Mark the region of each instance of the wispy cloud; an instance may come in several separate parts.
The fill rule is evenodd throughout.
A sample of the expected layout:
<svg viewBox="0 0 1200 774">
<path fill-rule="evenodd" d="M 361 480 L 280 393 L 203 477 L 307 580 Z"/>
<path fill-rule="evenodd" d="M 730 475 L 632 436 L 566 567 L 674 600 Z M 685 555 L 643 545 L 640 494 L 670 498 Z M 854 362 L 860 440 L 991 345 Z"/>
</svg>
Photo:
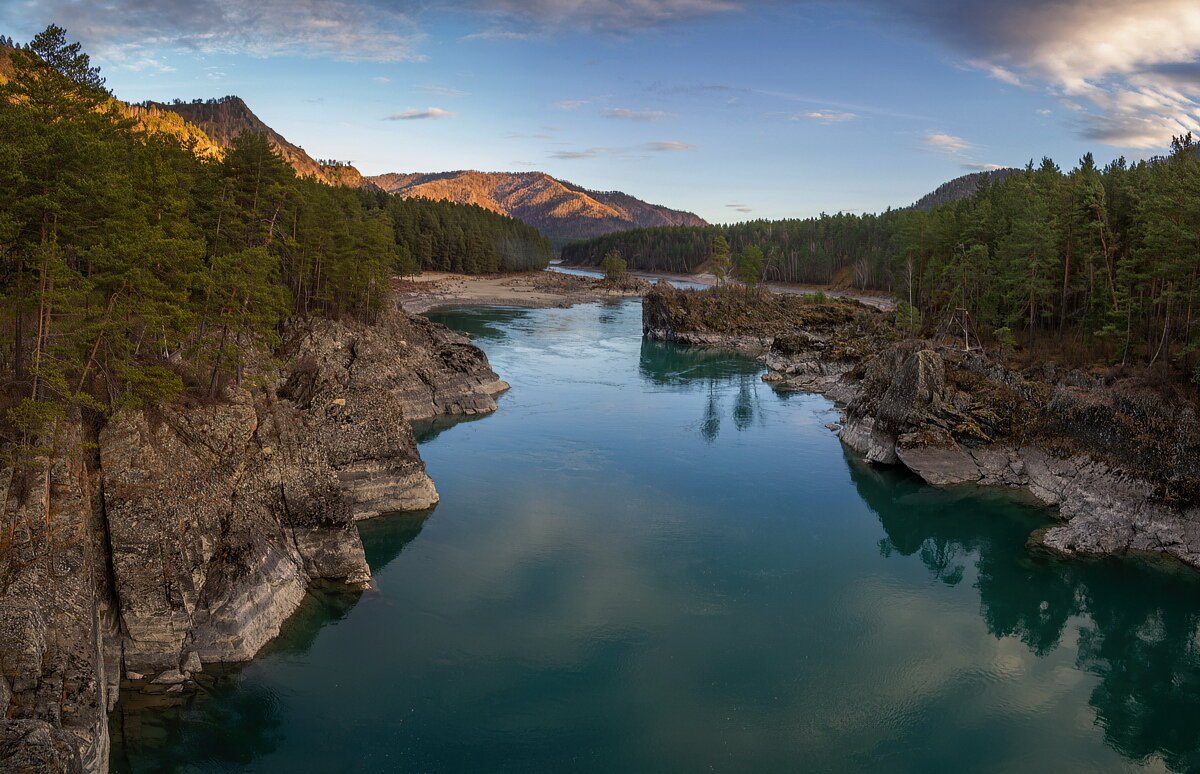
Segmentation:
<svg viewBox="0 0 1200 774">
<path fill-rule="evenodd" d="M 743 204 L 733 203 L 735 204 L 726 204 L 725 207 L 729 208 L 741 213 L 749 213 L 753 211 L 753 209 Z"/>
<path fill-rule="evenodd" d="M 479 40 L 490 41 L 519 40 L 525 40 L 532 37 L 532 33 L 527 31 L 523 31 L 499 29 L 488 29 L 465 35 L 460 39 L 463 41 L 475 41 Z"/>
<path fill-rule="evenodd" d="M 431 96 L 449 98 L 460 98 L 468 96 L 468 92 L 452 87 L 436 85 L 417 86 L 417 90 Z"/>
<path fill-rule="evenodd" d="M 826 125 L 845 122 L 853 120 L 858 117 L 856 113 L 847 112 L 822 110 L 820 111 L 810 111 L 792 114 L 789 116 L 791 120 L 798 121 L 814 121 Z"/>
<path fill-rule="evenodd" d="M 646 143 L 642 146 L 645 150 L 653 152 L 683 152 L 695 150 L 698 146 L 685 142 L 673 140 L 669 141 L 658 141 Z"/>
<path fill-rule="evenodd" d="M 562 150 L 551 153 L 550 158 L 562 160 L 573 160 L 588 159 L 603 156 L 635 156 L 650 153 L 667 153 L 686 152 L 696 150 L 698 146 L 685 142 L 676 140 L 648 142 L 633 146 L 617 147 L 606 147 L 602 146 L 576 150 Z"/>
<path fill-rule="evenodd" d="M 456 114 L 438 107 L 429 107 L 427 108 L 411 109 L 398 113 L 387 116 L 385 120 L 394 121 L 409 120 L 442 119 L 451 118 Z"/>
<path fill-rule="evenodd" d="M 607 118 L 627 120 L 643 122 L 650 122 L 659 121 L 671 117 L 671 114 L 663 111 L 653 110 L 635 110 L 627 108 L 611 108 L 603 111 L 602 115 Z"/>
<path fill-rule="evenodd" d="M 990 163 L 965 163 L 961 165 L 965 169 L 973 171 L 993 171 L 1007 168 L 1006 165 Z"/>
<path fill-rule="evenodd" d="M 492 32 L 503 32 L 516 34 L 549 33 L 566 30 L 575 33 L 628 34 L 698 17 L 737 12 L 747 7 L 747 0 L 592 0 L 585 2 L 578 0 L 467 0 L 470 5 L 495 17 L 500 22 Z"/>
<path fill-rule="evenodd" d="M 372 78 L 373 83 L 374 82 L 382 85 L 391 83 L 391 79 L 385 76 L 376 76 Z"/>
<path fill-rule="evenodd" d="M 595 147 L 582 150 L 571 150 L 557 151 L 550 154 L 551 158 L 562 160 L 574 160 L 594 158 L 600 156 L 613 153 L 614 149 L 602 147 Z"/>
<path fill-rule="evenodd" d="M 66 25 L 70 34 L 82 41 L 91 53 L 99 55 L 115 66 L 144 59 L 149 51 L 179 49 L 203 53 L 242 53 L 265 57 L 283 55 L 356 61 L 392 62 L 422 59 L 417 47 L 425 38 L 413 20 L 391 3 L 365 0 L 155 0 L 39 0 L 35 3 L 16 4 L 15 15 L 34 28 L 55 20 Z"/>
<path fill-rule="evenodd" d="M 929 149 L 952 155 L 959 155 L 974 147 L 971 143 L 960 137 L 942 132 L 928 131 L 922 139 L 922 144 Z"/>
<path fill-rule="evenodd" d="M 558 101 L 553 104 L 556 108 L 569 111 L 577 109 L 591 103 L 592 99 L 568 99 Z"/>
</svg>

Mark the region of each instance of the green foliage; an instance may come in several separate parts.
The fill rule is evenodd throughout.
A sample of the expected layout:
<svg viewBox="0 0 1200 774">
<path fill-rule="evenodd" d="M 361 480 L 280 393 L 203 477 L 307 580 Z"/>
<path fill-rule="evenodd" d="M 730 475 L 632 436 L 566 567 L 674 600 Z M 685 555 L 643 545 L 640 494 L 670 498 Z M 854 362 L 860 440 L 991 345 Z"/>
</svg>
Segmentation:
<svg viewBox="0 0 1200 774">
<path fill-rule="evenodd" d="M 709 256 L 710 270 L 715 277 L 718 287 L 725 283 L 730 273 L 731 267 L 731 250 L 725 236 L 721 234 L 715 234 L 709 242 Z"/>
<path fill-rule="evenodd" d="M 5 415 L 7 430 L 27 444 L 67 410 L 106 411 L 114 407 L 150 406 L 174 399 L 187 387 L 216 398 L 224 384 L 243 380 L 246 363 L 269 359 L 285 317 L 315 315 L 369 319 L 381 309 L 393 270 L 413 275 L 427 259 L 431 267 L 480 272 L 545 266 L 549 243 L 530 227 L 486 211 L 445 202 L 405 202 L 378 192 L 332 187 L 298 177 L 263 134 L 240 134 L 219 159 L 200 157 L 186 133 L 160 131 L 109 96 L 97 69 L 61 28 L 51 26 L 24 48 L 11 51 L 12 76 L 0 86 L 0 325 L 0 367 L 12 406 Z"/>
<path fill-rule="evenodd" d="M 995 330 L 993 334 L 1003 354 L 1009 355 L 1015 350 L 1017 342 L 1012 329 L 1006 326 Z"/>
<path fill-rule="evenodd" d="M 746 285 L 756 285 L 761 281 L 764 265 L 764 258 L 762 250 L 756 245 L 749 245 L 740 252 L 737 259 L 737 269 L 738 279 Z"/>
<path fill-rule="evenodd" d="M 627 272 L 627 263 L 618 250 L 614 250 L 607 253 L 601 263 L 601 268 L 606 278 L 612 280 L 620 279 L 626 276 Z"/>
<path fill-rule="evenodd" d="M 1009 327 L 1028 339 L 1096 360 L 1169 364 L 1184 381 L 1194 372 L 1200 347 L 1200 148 L 1190 135 L 1175 139 L 1168 155 L 1130 165 L 1122 158 L 1100 170 L 1089 153 L 1069 172 L 1045 158 L 1040 164 L 983 182 L 974 196 L 925 210 L 909 209 L 862 215 L 842 213 L 806 219 L 748 222 L 725 226 L 649 228 L 611 234 L 565 246 L 561 253 L 567 263 L 596 264 L 607 251 L 620 250 L 632 269 L 691 273 L 708 264 L 723 282 L 723 256 L 759 245 L 771 258 L 771 279 L 889 291 L 904 302 L 905 316 L 941 323 L 963 308 L 983 331 Z"/>
<path fill-rule="evenodd" d="M 915 335 L 921 330 L 923 323 L 921 311 L 916 307 L 905 301 L 902 301 L 897 304 L 895 312 L 895 320 L 898 327 L 905 331 L 910 335 Z"/>
<path fill-rule="evenodd" d="M 393 221 L 398 251 L 394 265 L 398 273 L 409 273 L 414 264 L 422 270 L 446 271 L 471 274 L 539 270 L 547 266 L 551 253 L 550 242 L 534 228 L 514 219 L 477 206 L 419 198 L 405 199 L 383 195 L 386 207 Z"/>
</svg>

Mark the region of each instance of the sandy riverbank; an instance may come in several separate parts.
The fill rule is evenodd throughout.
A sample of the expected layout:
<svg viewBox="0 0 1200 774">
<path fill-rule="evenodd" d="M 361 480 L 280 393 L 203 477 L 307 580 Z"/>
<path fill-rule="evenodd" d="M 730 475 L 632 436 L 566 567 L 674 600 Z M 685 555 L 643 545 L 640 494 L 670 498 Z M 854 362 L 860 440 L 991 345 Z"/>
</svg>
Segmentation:
<svg viewBox="0 0 1200 774">
<path fill-rule="evenodd" d="M 402 307 L 410 313 L 421 313 L 444 307 L 466 305 L 502 305 L 532 308 L 563 307 L 609 299 L 640 296 L 642 290 L 615 290 L 601 286 L 599 280 L 549 272 L 537 271 L 500 275 L 468 275 L 440 272 L 426 272 L 413 279 L 394 279 L 393 286 Z"/>
</svg>

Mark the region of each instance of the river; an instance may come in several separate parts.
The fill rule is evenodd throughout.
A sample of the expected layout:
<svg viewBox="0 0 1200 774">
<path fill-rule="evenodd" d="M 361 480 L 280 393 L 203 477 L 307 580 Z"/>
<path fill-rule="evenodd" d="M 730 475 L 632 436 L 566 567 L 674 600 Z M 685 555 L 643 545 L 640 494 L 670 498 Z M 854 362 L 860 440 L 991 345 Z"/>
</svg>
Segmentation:
<svg viewBox="0 0 1200 774">
<path fill-rule="evenodd" d="M 1200 585 L 1193 573 L 1126 561 L 1066 562 L 1029 554 L 1024 541 L 1049 515 L 996 492 L 935 490 L 898 471 L 869 467 L 845 451 L 825 425 L 838 414 L 821 396 L 775 394 L 761 379 L 757 363 L 738 356 L 642 342 L 637 301 L 560 309 L 463 309 L 430 316 L 474 336 L 511 389 L 491 417 L 421 426 L 422 454 L 443 498 L 434 512 L 377 518 L 360 526 L 379 590 L 357 597 L 329 590 L 316 591 L 261 656 L 243 668 L 207 668 L 206 689 L 170 710 L 123 699 L 112 721 L 115 772 L 657 772 L 1189 770 L 1200 767 Z"/>
</svg>

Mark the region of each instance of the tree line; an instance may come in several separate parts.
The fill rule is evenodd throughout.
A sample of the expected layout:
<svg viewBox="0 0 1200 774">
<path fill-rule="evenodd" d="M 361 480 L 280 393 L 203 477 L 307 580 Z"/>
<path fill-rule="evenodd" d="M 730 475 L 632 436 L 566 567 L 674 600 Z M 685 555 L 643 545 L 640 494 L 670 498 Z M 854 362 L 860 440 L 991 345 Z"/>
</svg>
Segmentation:
<svg viewBox="0 0 1200 774">
<path fill-rule="evenodd" d="M 1191 135 L 1174 139 L 1168 155 L 1132 164 L 1121 158 L 1100 169 L 1089 153 L 1067 172 L 1048 158 L 998 180 L 984 180 L 974 195 L 924 211 L 911 209 L 861 215 L 845 213 L 798 220 L 756 221 L 726 226 L 650 228 L 612 234 L 564 246 L 562 256 L 567 263 L 595 264 L 611 250 L 618 250 L 634 269 L 691 273 L 712 265 L 714 237 L 722 236 L 735 252 L 757 244 L 764 250 L 764 279 L 787 282 L 832 284 L 892 292 L 900 302 L 907 323 L 930 332 L 956 316 L 971 320 L 981 338 L 1044 347 L 1072 359 L 1153 365 L 1200 383 L 1200 149 Z"/>
<path fill-rule="evenodd" d="M 463 248 L 465 257 L 449 267 L 464 271 L 488 271 L 536 263 L 541 237 L 471 208 L 400 201 L 381 192 L 332 187 L 298 176 L 261 134 L 242 134 L 216 158 L 197 155 L 194 141 L 144 129 L 108 92 L 98 69 L 60 27 L 52 26 L 12 53 L 6 81 L 0 84 L 0 398 L 4 436 L 27 444 L 72 406 L 100 413 L 124 406 L 147 406 L 170 400 L 185 391 L 213 399 L 225 384 L 241 379 L 247 358 L 269 356 L 286 317 L 315 315 L 369 320 L 381 309 L 392 273 L 444 267 L 447 251 Z"/>
</svg>

